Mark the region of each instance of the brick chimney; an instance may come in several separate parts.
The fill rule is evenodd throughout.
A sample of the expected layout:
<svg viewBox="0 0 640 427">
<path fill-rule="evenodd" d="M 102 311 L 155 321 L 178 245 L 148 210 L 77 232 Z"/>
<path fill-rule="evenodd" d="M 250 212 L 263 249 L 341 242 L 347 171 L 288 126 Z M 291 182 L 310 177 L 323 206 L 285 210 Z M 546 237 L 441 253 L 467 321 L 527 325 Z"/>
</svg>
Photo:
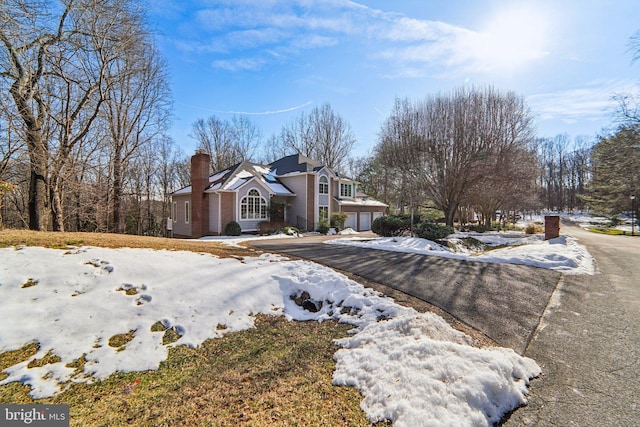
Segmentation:
<svg viewBox="0 0 640 427">
<path fill-rule="evenodd" d="M 210 156 L 206 153 L 198 151 L 191 158 L 191 238 L 200 238 L 208 233 L 209 207 L 208 198 L 204 191 L 209 184 L 209 178 Z"/>
</svg>

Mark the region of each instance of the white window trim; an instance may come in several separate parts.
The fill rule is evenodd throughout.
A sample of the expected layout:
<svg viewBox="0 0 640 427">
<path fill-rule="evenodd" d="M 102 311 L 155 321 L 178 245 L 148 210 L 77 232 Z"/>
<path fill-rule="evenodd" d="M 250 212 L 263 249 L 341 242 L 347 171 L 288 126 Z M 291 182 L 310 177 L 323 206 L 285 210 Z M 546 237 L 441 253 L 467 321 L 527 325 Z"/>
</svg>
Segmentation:
<svg viewBox="0 0 640 427">
<path fill-rule="evenodd" d="M 266 199 L 264 198 L 259 190 L 255 188 L 251 188 L 244 197 L 240 199 L 239 209 L 239 213 L 240 221 L 245 221 L 266 220 L 269 218 L 267 209 L 268 205 Z M 256 217 L 255 208 L 252 217 L 243 218 L 243 204 L 249 197 L 254 198 L 259 198 L 259 202 L 258 206 L 259 208 L 258 217 Z M 246 213 L 249 217 L 249 205 L 247 202 L 247 209 Z M 250 195 L 251 191 L 255 191 L 258 195 Z M 264 206 L 264 217 L 262 214 L 261 206 Z M 255 203 L 252 205 L 255 207 Z"/>
<path fill-rule="evenodd" d="M 172 204 L 172 220 L 175 224 L 177 221 L 177 202 L 174 201 Z"/>
<path fill-rule="evenodd" d="M 189 224 L 190 220 L 190 213 L 191 215 L 190 208 L 190 203 L 189 201 L 185 201 L 184 214 L 185 212 L 185 224 Z"/>
<path fill-rule="evenodd" d="M 341 199 L 342 198 L 353 198 L 353 184 L 351 183 L 340 183 L 339 190 Z M 345 189 L 348 188 L 348 194 L 347 196 L 347 191 L 343 191 L 343 189 Z"/>
<path fill-rule="evenodd" d="M 329 195 L 329 181 L 327 177 L 323 175 L 321 175 L 319 179 L 318 188 L 318 194 L 327 195 Z M 324 189 L 327 191 L 322 191 Z M 324 178 L 324 183 L 323 181 Z"/>
</svg>

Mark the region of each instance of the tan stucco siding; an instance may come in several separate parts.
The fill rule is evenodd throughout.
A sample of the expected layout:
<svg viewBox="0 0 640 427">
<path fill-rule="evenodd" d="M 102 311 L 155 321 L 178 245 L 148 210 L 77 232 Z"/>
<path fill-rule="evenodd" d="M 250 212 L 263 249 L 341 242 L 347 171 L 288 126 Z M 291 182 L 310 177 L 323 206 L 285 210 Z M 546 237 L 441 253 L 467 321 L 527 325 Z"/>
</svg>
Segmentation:
<svg viewBox="0 0 640 427">
<path fill-rule="evenodd" d="M 286 199 L 289 201 L 290 205 L 287 210 L 287 221 L 294 226 L 301 228 L 305 228 L 307 225 L 307 205 L 306 200 L 307 184 L 306 175 L 300 173 L 299 175 L 295 175 L 280 177 L 280 181 L 290 189 L 297 196 Z"/>
<path fill-rule="evenodd" d="M 211 234 L 217 235 L 221 233 L 220 218 L 220 198 L 219 194 L 215 193 L 208 194 L 209 204 L 209 208 L 208 229 Z"/>
<path fill-rule="evenodd" d="M 306 197 L 307 203 L 307 230 L 316 230 L 318 217 L 316 209 L 316 190 L 317 186 L 316 181 L 316 175 L 307 175 Z"/>
</svg>

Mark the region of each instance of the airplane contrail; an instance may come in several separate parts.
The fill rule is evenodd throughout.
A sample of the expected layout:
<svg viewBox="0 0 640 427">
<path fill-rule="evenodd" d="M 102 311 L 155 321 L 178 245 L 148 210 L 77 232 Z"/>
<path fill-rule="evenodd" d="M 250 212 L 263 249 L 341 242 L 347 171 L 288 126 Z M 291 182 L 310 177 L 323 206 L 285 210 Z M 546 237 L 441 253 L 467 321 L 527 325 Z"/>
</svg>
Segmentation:
<svg viewBox="0 0 640 427">
<path fill-rule="evenodd" d="M 188 105 L 189 106 L 201 109 L 210 111 L 215 113 L 226 114 L 251 115 L 270 115 L 284 113 L 297 110 L 308 106 L 312 104 L 312 101 L 309 101 L 303 104 L 289 108 L 277 110 L 260 112 L 231 111 L 217 110 L 210 109 Z M 186 105 L 185 103 L 181 105 Z"/>
</svg>

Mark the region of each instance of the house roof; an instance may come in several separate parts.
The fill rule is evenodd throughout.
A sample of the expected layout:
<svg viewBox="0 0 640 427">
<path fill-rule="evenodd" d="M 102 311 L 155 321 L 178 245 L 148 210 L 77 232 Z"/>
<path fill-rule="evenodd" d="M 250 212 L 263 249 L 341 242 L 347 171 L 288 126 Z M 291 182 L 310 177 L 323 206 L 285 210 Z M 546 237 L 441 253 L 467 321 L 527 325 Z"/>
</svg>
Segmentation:
<svg viewBox="0 0 640 427">
<path fill-rule="evenodd" d="M 318 172 L 324 169 L 335 177 L 343 180 L 354 181 L 337 173 L 321 163 L 300 154 L 294 154 L 277 160 L 267 165 L 260 164 L 244 161 L 234 165 L 222 171 L 217 172 L 209 177 L 209 184 L 206 188 L 205 192 L 224 191 L 234 191 L 252 180 L 257 180 L 273 194 L 283 196 L 291 196 L 295 195 L 278 177 L 297 174 Z M 374 206 L 387 206 L 365 196 L 356 195 L 355 200 L 338 200 L 341 204 Z M 187 186 L 172 193 L 172 195 L 186 195 L 191 194 L 191 186 Z"/>
<path fill-rule="evenodd" d="M 214 174 L 209 177 L 209 185 L 205 188 L 205 192 L 211 192 L 219 190 L 226 191 L 232 191 L 236 190 L 248 182 L 255 179 L 259 181 L 275 195 L 286 196 L 296 195 L 288 187 L 281 182 L 271 173 L 271 169 L 267 166 L 255 163 L 244 161 Z M 172 193 L 172 195 L 185 195 L 191 193 L 191 185 Z"/>
<path fill-rule="evenodd" d="M 318 171 L 324 167 L 321 163 L 313 160 L 300 154 L 293 155 L 287 156 L 273 162 L 269 165 L 273 171 L 274 175 L 280 176 L 295 173 L 305 173 Z"/>
</svg>

